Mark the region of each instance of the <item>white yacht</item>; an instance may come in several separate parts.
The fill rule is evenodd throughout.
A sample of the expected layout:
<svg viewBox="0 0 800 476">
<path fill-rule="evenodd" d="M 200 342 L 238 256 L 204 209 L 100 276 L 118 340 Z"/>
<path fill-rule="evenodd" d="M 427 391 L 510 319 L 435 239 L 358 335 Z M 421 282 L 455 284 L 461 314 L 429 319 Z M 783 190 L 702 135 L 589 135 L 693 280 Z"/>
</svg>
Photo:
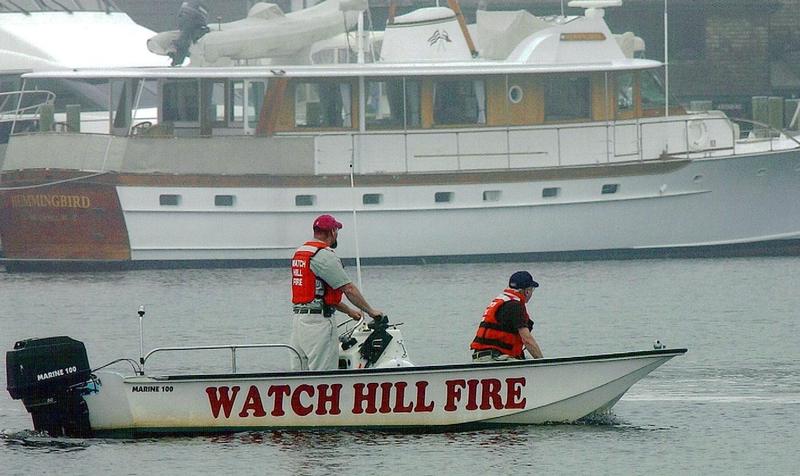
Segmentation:
<svg viewBox="0 0 800 476">
<path fill-rule="evenodd" d="M 391 19 L 378 42 L 351 32 L 353 57 L 366 58 L 369 50 L 375 62 L 315 64 L 308 57 L 320 38 L 268 62 L 250 53 L 243 24 L 216 25 L 189 50 L 192 62 L 213 50 L 213 64 L 206 55 L 193 66 L 153 68 L 110 68 L 28 73 L 23 76 L 27 91 L 62 82 L 104 84 L 112 92 L 105 133 L 33 132 L 12 136 L 3 166 L 0 217 L 6 269 L 285 265 L 295 248 L 308 237 L 314 216 L 332 212 L 345 226 L 338 254 L 372 263 L 778 254 L 800 252 L 800 142 L 782 131 L 740 132 L 740 126 L 720 111 L 691 113 L 665 97 L 660 78 L 662 63 L 637 57 L 644 44 L 632 34 L 613 35 L 604 21 L 604 10 L 620 1 L 574 2 L 585 10 L 577 16 L 537 17 L 524 12 L 478 12 L 476 25 L 464 25 L 456 8 L 425 8 Z M 157 108 L 147 121 L 140 114 L 143 91 L 155 91 Z M 338 1 L 338 10 L 325 12 L 340 16 L 342 28 L 351 26 L 352 6 Z M 286 19 L 276 6 L 253 12 L 266 22 Z"/>
</svg>

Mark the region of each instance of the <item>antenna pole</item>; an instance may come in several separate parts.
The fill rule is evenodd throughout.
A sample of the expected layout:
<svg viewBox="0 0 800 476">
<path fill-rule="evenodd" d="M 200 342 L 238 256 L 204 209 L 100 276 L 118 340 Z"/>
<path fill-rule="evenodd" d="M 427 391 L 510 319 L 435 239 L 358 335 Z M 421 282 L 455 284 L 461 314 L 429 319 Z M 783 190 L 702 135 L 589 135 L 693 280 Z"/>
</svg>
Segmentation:
<svg viewBox="0 0 800 476">
<path fill-rule="evenodd" d="M 669 41 L 668 26 L 668 0 L 664 0 L 664 56 L 665 78 L 665 116 L 669 115 L 669 46 L 668 39 Z"/>
<path fill-rule="evenodd" d="M 144 361 L 143 342 L 143 318 L 145 314 L 145 309 L 144 305 L 140 305 L 138 311 L 139 321 L 140 343 L 140 357 L 139 361 L 141 366 L 141 370 L 140 372 L 143 376 L 144 372 L 144 367 L 145 359 Z"/>
<path fill-rule="evenodd" d="M 352 201 L 353 226 L 355 238 L 355 253 L 358 288 L 363 291 L 363 289 L 360 256 L 359 237 L 356 207 L 356 196 L 354 182 L 355 143 L 353 146 L 353 159 L 351 159 L 350 176 L 350 181 Z"/>
<path fill-rule="evenodd" d="M 364 11 L 360 11 L 358 15 L 357 22 L 357 39 L 358 43 L 357 52 L 357 60 L 358 64 L 364 64 L 365 62 L 364 41 L 365 37 L 364 32 Z"/>
</svg>

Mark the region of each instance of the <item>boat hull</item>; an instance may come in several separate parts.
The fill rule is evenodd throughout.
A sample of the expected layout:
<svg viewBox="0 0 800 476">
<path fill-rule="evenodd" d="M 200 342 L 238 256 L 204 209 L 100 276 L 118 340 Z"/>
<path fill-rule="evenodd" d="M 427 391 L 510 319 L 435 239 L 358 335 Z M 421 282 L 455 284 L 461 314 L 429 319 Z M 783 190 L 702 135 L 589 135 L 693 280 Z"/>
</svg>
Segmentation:
<svg viewBox="0 0 800 476">
<path fill-rule="evenodd" d="M 382 264 L 399 263 L 490 261 L 523 259 L 550 260 L 670 257 L 781 255 L 800 253 L 800 151 L 786 151 L 693 160 L 656 161 L 557 169 L 406 176 L 359 176 L 351 190 L 348 177 L 106 175 L 29 191 L 6 191 L 0 199 L 0 231 L 6 247 L 5 265 L 9 270 L 125 268 L 284 266 L 297 244 L 307 238 L 309 224 L 320 213 L 334 213 L 345 226 L 338 253 L 346 259 L 355 257 L 355 234 L 359 233 L 360 255 L 364 263 Z M 17 206 L 36 202 L 20 195 L 75 196 L 74 186 L 105 191 L 109 205 L 100 212 L 92 209 Z M 380 204 L 357 205 L 358 229 L 352 218 L 353 197 L 380 196 Z M 519 239 L 498 241 L 492 227 L 475 225 L 503 223 L 504 233 Z M 45 182 L 46 178 L 29 171 L 20 174 L 19 183 Z M 471 229 L 470 240 L 452 241 L 452 229 Z M 231 206 L 214 206 L 218 196 L 230 197 Z M 175 205 L 163 205 L 158 202 L 165 195 L 180 201 Z M 438 203 L 433 199 L 441 192 L 452 194 L 447 202 Z M 311 206 L 297 205 L 297 197 L 313 197 Z M 417 230 L 398 240 L 397 229 Z M 544 189 L 557 189 L 556 196 L 542 197 Z M 87 173 L 72 171 L 63 174 L 74 179 Z M 613 186 L 615 193 L 603 193 L 605 186 Z M 40 214 L 58 218 L 42 221 Z"/>
<path fill-rule="evenodd" d="M 594 413 L 607 410 L 636 382 L 673 357 L 686 353 L 685 349 L 662 350 L 498 363 L 248 375 L 129 377 L 110 372 L 98 373 L 99 382 L 95 392 L 85 396 L 93 435 L 101 436 L 141 436 L 170 433 L 210 433 L 266 430 L 286 428 L 309 429 L 339 428 L 412 429 L 430 430 L 575 421 Z"/>
</svg>

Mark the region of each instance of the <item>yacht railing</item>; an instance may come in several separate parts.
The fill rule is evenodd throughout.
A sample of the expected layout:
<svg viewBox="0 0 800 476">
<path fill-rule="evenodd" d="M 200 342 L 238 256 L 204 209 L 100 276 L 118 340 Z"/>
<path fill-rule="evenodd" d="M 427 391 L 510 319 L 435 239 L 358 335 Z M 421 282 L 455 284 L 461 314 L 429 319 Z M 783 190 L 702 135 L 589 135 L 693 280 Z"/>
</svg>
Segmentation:
<svg viewBox="0 0 800 476">
<path fill-rule="evenodd" d="M 800 148 L 800 140 L 788 131 L 779 129 L 771 125 L 762 122 L 740 118 L 729 118 L 735 123 L 740 123 L 755 126 L 749 131 L 740 135 L 739 140 L 747 143 L 768 141 L 772 150 L 773 139 L 788 139 L 796 144 Z M 800 110 L 800 105 L 797 109 Z"/>
<path fill-rule="evenodd" d="M 29 90 L 27 91 L 18 91 L 4 92 L 0 93 L 0 122 L 11 122 L 12 124 L 10 131 L 11 134 L 15 133 L 17 122 L 24 121 L 38 120 L 42 106 L 54 104 L 55 96 L 53 92 L 45 90 Z"/>
</svg>

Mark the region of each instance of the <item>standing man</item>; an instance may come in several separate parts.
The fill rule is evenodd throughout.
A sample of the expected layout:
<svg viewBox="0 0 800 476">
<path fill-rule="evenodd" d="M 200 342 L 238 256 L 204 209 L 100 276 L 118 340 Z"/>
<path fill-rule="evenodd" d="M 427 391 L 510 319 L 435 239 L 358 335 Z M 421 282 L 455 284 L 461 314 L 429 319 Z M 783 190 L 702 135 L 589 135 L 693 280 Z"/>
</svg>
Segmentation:
<svg viewBox="0 0 800 476">
<path fill-rule="evenodd" d="M 337 246 L 338 231 L 343 227 L 332 215 L 321 215 L 313 223 L 314 238 L 296 250 L 291 263 L 292 273 L 292 285 L 293 319 L 290 345 L 299 351 L 300 358 L 309 370 L 326 370 L 338 368 L 338 342 L 335 321 L 332 317 L 336 309 L 346 314 L 352 319 L 360 320 L 362 310 L 375 319 L 383 315 L 382 311 L 372 308 L 345 272 L 339 258 L 335 255 L 334 250 Z M 301 361 L 294 355 L 292 361 L 292 370 L 301 370 Z M 342 301 L 343 294 L 358 309 L 349 306 Z"/>
<path fill-rule="evenodd" d="M 524 359 L 524 348 L 535 359 L 543 357 L 541 350 L 531 332 L 533 323 L 527 311 L 526 304 L 531 300 L 534 291 L 539 285 L 527 271 L 517 271 L 510 278 L 508 288 L 491 302 L 484 313 L 476 335 L 470 347 L 473 351 L 473 361 L 480 362 L 514 359 Z"/>
</svg>

